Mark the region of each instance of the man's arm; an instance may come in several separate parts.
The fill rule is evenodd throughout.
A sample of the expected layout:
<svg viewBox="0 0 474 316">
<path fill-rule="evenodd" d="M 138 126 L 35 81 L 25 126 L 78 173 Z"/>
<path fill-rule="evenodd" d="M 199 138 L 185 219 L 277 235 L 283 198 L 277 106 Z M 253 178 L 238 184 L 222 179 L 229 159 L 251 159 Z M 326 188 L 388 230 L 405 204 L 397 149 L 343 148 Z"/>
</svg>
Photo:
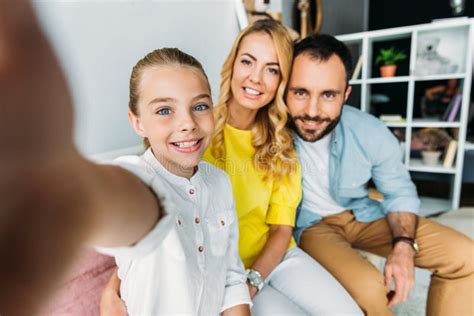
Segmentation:
<svg viewBox="0 0 474 316">
<path fill-rule="evenodd" d="M 419 201 L 415 187 L 403 162 L 401 153 L 398 141 L 382 122 L 380 125 L 380 130 L 378 134 L 383 140 L 377 144 L 370 144 L 378 148 L 372 148 L 373 152 L 377 153 L 373 162 L 372 177 L 377 188 L 384 196 L 384 200 L 382 204 L 392 233 L 392 237 L 406 237 L 415 238 L 417 223 L 417 214 L 419 206 Z M 394 245 L 392 252 L 387 258 L 385 265 L 385 282 L 388 289 L 390 289 L 392 278 L 395 283 L 394 295 L 390 299 L 389 306 L 406 301 L 408 295 L 414 284 L 414 259 L 415 253 L 410 244 L 403 242 L 399 242 Z"/>
<path fill-rule="evenodd" d="M 384 274 L 386 286 L 390 291 L 392 278 L 394 279 L 395 285 L 394 295 L 390 297 L 389 306 L 404 302 L 408 299 L 409 293 L 413 287 L 415 282 L 414 275 L 414 260 L 415 252 L 411 245 L 404 242 L 397 242 L 394 246 L 391 254 L 387 257 Z M 392 237 L 405 237 L 416 238 L 417 217 L 415 214 L 406 212 L 392 212 L 388 214 L 387 219 L 392 232 Z"/>
</svg>

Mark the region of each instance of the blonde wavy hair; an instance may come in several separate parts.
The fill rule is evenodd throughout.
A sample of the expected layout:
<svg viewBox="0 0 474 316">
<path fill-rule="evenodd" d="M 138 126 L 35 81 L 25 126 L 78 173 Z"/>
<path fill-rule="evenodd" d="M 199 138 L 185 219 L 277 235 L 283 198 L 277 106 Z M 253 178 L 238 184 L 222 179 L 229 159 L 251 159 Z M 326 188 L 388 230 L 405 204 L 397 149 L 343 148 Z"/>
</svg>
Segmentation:
<svg viewBox="0 0 474 316">
<path fill-rule="evenodd" d="M 293 53 L 292 41 L 286 29 L 279 22 L 271 20 L 259 20 L 244 29 L 237 37 L 229 54 L 223 65 L 221 72 L 220 94 L 215 112 L 215 130 L 212 145 L 212 154 L 217 161 L 224 162 L 225 153 L 224 140 L 224 130 L 228 117 L 228 106 L 232 97 L 231 84 L 233 69 L 241 41 L 250 34 L 257 33 L 268 34 L 272 39 L 275 47 L 281 74 L 281 79 L 275 97 L 270 103 L 258 110 L 252 130 L 252 143 L 256 150 L 253 160 L 253 164 L 257 170 L 265 172 L 264 180 L 273 179 L 278 180 L 283 179 L 295 172 L 297 165 L 296 155 L 291 134 L 287 127 L 288 114 L 287 107 L 284 101 L 284 94 L 289 77 L 292 63 Z"/>
</svg>

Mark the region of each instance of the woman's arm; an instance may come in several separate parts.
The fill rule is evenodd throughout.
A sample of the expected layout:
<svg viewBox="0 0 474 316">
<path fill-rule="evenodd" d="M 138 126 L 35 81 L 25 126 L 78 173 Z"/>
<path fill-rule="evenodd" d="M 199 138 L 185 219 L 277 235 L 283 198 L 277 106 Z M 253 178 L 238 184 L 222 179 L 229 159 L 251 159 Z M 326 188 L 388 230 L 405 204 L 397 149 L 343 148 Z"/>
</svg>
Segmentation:
<svg viewBox="0 0 474 316">
<path fill-rule="evenodd" d="M 270 234 L 265 246 L 251 267 L 260 273 L 263 279 L 265 279 L 281 261 L 285 255 L 289 245 L 292 234 L 292 227 L 287 225 L 270 225 Z M 256 295 L 257 289 L 253 286 L 249 286 L 252 299 Z"/>
<path fill-rule="evenodd" d="M 250 312 L 249 305 L 247 304 L 240 304 L 242 305 L 237 305 L 223 311 L 222 315 L 225 316 L 250 316 Z"/>
<path fill-rule="evenodd" d="M 110 315 L 115 316 L 127 316 L 127 311 L 126 306 L 124 302 L 120 297 L 120 286 L 121 282 L 118 276 L 117 270 L 116 268 L 106 286 L 102 292 L 100 304 L 100 316 L 108 316 Z"/>
</svg>

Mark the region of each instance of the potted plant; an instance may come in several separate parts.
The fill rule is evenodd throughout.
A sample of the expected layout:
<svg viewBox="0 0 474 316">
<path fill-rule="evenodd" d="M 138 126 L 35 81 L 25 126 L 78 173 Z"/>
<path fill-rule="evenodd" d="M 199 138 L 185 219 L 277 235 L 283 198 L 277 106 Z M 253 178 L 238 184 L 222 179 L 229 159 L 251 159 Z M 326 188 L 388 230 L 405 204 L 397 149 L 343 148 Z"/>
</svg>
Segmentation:
<svg viewBox="0 0 474 316">
<path fill-rule="evenodd" d="M 396 63 L 403 60 L 407 57 L 403 51 L 399 50 L 394 47 L 387 49 L 381 49 L 376 59 L 375 64 L 383 64 L 380 68 L 380 72 L 382 77 L 392 77 L 395 75 L 397 67 Z"/>
<path fill-rule="evenodd" d="M 429 166 L 434 166 L 438 165 L 439 159 L 442 153 L 442 149 L 448 144 L 451 138 L 447 132 L 443 129 L 435 128 L 424 128 L 415 133 L 415 138 L 421 143 L 422 157 L 423 164 Z"/>
</svg>

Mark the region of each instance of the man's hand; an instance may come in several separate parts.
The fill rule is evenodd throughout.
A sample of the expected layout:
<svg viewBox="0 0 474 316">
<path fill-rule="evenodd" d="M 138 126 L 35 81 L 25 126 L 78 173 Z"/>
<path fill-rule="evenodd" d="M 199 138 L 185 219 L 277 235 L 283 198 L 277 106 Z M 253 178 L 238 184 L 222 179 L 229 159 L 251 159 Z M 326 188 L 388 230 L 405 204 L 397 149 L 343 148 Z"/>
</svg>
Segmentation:
<svg viewBox="0 0 474 316">
<path fill-rule="evenodd" d="M 396 304 L 402 303 L 406 301 L 413 286 L 415 281 L 414 278 L 414 260 L 415 252 L 409 244 L 402 242 L 396 243 L 392 252 L 387 258 L 384 271 L 385 279 L 385 283 L 388 290 L 392 289 L 391 288 L 392 277 L 395 284 L 394 295 L 389 298 L 389 308 Z"/>
<path fill-rule="evenodd" d="M 395 292 L 393 296 L 389 297 L 389 307 L 406 301 L 410 291 L 413 287 L 414 283 L 414 262 L 415 250 L 407 243 L 403 242 L 399 242 L 394 245 L 392 253 L 387 258 L 384 271 L 386 288 L 390 291 L 392 278 L 395 283 Z M 404 236 L 412 238 L 415 238 L 418 219 L 416 215 L 408 212 L 392 212 L 388 214 L 387 219 L 391 230 L 394 237 Z"/>
</svg>

